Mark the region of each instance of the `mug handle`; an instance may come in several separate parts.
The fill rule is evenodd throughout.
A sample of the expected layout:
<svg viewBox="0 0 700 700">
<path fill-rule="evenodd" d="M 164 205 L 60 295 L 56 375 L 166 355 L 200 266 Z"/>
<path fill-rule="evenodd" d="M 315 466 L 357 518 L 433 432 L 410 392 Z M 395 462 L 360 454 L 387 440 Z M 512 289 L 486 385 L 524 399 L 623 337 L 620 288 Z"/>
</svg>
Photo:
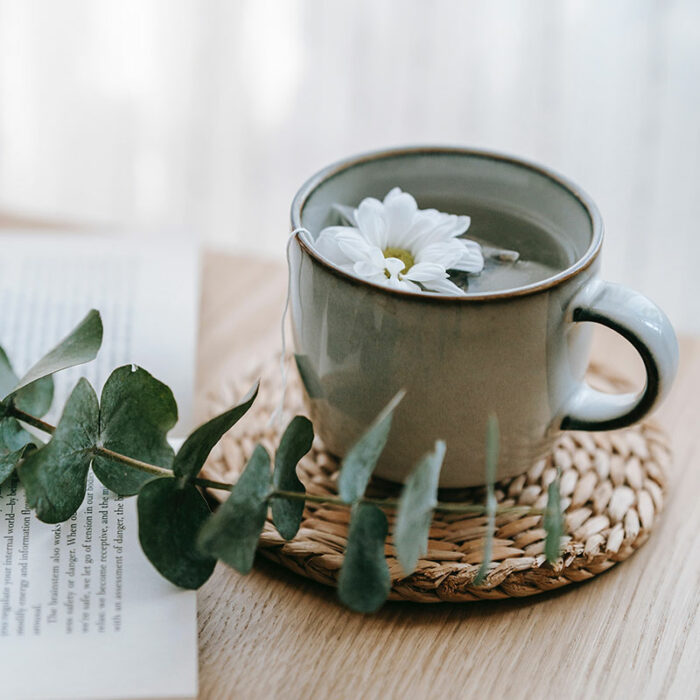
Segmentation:
<svg viewBox="0 0 700 700">
<path fill-rule="evenodd" d="M 583 381 L 569 400 L 560 428 L 570 430 L 611 430 L 628 426 L 638 421 L 654 409 L 668 393 L 677 371 L 679 354 L 677 338 L 669 320 L 660 308 L 644 296 L 621 285 L 593 279 L 574 298 L 570 306 L 571 322 L 595 322 L 608 327 L 620 334 L 632 344 L 641 356 L 646 370 L 646 385 L 640 393 L 608 394 L 593 389 Z"/>
</svg>

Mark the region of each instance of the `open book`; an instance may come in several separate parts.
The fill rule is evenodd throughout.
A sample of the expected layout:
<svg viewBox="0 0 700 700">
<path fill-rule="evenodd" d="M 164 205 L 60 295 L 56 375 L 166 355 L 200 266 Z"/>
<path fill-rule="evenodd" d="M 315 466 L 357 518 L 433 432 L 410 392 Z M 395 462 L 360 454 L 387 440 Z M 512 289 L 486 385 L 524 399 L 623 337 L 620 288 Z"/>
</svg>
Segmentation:
<svg viewBox="0 0 700 700">
<path fill-rule="evenodd" d="M 160 577 L 142 553 L 138 539 L 135 498 L 122 499 L 109 492 L 90 474 L 86 499 L 71 521 L 55 525 L 42 524 L 26 506 L 24 492 L 15 478 L 0 486 L 0 695 L 4 698 L 85 699 L 128 698 L 194 698 L 197 693 L 196 593 L 178 589 Z M 132 362 L 142 366 L 173 389 L 181 418 L 174 433 L 184 435 L 190 430 L 198 297 L 198 260 L 194 248 L 165 245 L 149 247 L 81 236 L 21 234 L 0 236 L 0 341 L 20 375 L 74 326 L 91 307 L 101 310 L 105 331 L 102 349 L 95 362 L 56 375 L 56 397 L 48 420 L 55 423 L 67 397 L 79 376 L 87 376 L 98 392 L 113 368 Z"/>
</svg>

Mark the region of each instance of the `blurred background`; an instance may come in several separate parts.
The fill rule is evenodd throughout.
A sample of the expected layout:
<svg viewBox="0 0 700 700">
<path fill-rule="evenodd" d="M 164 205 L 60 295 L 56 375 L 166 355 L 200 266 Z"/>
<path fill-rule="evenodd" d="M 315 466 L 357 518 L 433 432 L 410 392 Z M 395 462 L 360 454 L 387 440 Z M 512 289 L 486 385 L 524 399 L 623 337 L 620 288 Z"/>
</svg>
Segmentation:
<svg viewBox="0 0 700 700">
<path fill-rule="evenodd" d="M 423 143 L 471 145 L 509 152 L 541 162 L 577 181 L 598 202 L 607 226 L 604 275 L 644 291 L 664 307 L 680 330 L 700 333 L 700 5 L 696 0 L 522 0 L 484 1 L 358 0 L 325 3 L 319 0 L 0 0 L 0 219 L 5 227 L 38 223 L 148 237 L 166 234 L 199 239 L 204 245 L 283 259 L 290 201 L 300 184 L 317 169 L 343 156 L 386 146 Z"/>
</svg>

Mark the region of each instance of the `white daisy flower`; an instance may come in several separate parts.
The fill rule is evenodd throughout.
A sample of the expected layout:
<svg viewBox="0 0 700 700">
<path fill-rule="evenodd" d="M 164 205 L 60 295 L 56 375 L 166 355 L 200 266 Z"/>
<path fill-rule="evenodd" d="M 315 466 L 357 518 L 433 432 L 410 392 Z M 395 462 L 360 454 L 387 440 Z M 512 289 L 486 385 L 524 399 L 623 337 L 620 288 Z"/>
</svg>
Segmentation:
<svg viewBox="0 0 700 700">
<path fill-rule="evenodd" d="M 466 293 L 449 279 L 448 269 L 476 273 L 482 272 L 484 261 L 481 246 L 474 241 L 458 237 L 470 227 L 470 217 L 447 214 L 433 209 L 419 210 L 414 197 L 398 188 L 391 189 L 382 202 L 374 198 L 365 198 L 356 209 L 337 205 L 337 209 L 352 226 L 329 226 L 321 231 L 315 244 L 316 250 L 329 261 L 345 271 L 361 279 L 392 288 L 414 291 L 426 291 L 457 295 Z"/>
</svg>

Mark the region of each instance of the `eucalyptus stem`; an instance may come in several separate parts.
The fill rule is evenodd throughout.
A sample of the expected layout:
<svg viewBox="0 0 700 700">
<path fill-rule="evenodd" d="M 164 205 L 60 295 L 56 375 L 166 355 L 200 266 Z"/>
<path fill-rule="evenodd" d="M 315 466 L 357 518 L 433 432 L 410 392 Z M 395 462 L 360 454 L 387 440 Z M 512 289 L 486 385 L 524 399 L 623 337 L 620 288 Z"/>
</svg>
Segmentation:
<svg viewBox="0 0 700 700">
<path fill-rule="evenodd" d="M 198 477 L 193 480 L 196 484 L 204 488 L 209 488 L 219 490 L 233 491 L 234 485 L 226 482 L 221 482 L 204 478 Z"/>
<path fill-rule="evenodd" d="M 270 497 L 278 497 L 293 500 L 307 501 L 316 503 L 346 506 L 352 505 L 335 496 L 318 495 L 292 491 L 276 490 L 271 492 Z M 486 505 L 443 502 L 438 502 L 434 510 L 440 512 L 461 514 L 486 512 Z M 500 506 L 495 509 L 498 514 L 519 513 L 543 514 L 545 510 L 532 508 L 528 506 Z M 375 505 L 381 508 L 396 509 L 399 505 L 399 499 L 383 499 L 363 497 L 360 501 L 367 504 Z"/>
<path fill-rule="evenodd" d="M 172 470 L 132 458 L 104 447 L 98 446 L 94 448 L 94 453 L 144 472 L 158 476 L 172 476 Z M 15 418 L 44 432 L 50 434 L 55 433 L 56 427 L 46 422 L 12 406 L 9 411 Z M 195 478 L 194 483 L 205 488 L 212 488 L 230 491 L 234 488 L 232 484 L 201 478 Z"/>
<path fill-rule="evenodd" d="M 103 447 L 97 446 L 93 452 L 102 456 L 144 472 L 157 476 L 173 476 L 172 471 L 166 468 L 144 462 L 113 451 Z M 346 506 L 350 505 L 337 496 L 311 494 L 293 491 L 281 490 L 275 490 L 270 493 L 270 497 L 274 497 L 323 504 Z M 478 514 L 486 512 L 485 505 L 460 503 L 438 502 L 434 510 L 445 513 L 465 514 L 472 513 Z M 48 434 L 54 434 L 56 427 L 23 411 L 11 405 L 10 412 L 15 418 Z M 193 482 L 200 487 L 218 490 L 232 491 L 235 485 L 230 483 L 196 477 Z M 545 510 L 532 508 L 528 506 L 500 506 L 495 509 L 497 514 L 519 513 L 544 514 Z M 396 509 L 399 504 L 398 499 L 383 499 L 362 497 L 361 502 L 387 509 Z"/>
<path fill-rule="evenodd" d="M 48 423 L 25 412 L 18 409 L 12 404 L 9 409 L 9 413 L 19 420 L 46 433 L 52 434 L 55 432 L 56 428 Z"/>
<path fill-rule="evenodd" d="M 172 471 L 166 468 L 141 461 L 121 454 L 97 445 L 94 449 L 94 453 L 129 466 L 146 473 L 152 474 L 158 476 L 172 476 Z"/>
</svg>

